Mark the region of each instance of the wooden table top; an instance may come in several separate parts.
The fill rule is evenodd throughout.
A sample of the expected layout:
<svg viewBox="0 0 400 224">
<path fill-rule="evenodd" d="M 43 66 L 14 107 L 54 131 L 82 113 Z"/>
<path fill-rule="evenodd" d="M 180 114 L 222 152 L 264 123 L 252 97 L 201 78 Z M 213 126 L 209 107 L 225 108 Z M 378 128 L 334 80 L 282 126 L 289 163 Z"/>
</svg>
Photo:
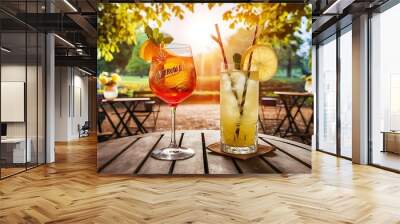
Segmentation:
<svg viewBox="0 0 400 224">
<path fill-rule="evenodd" d="M 137 98 L 133 97 L 135 98 L 118 98 L 110 100 L 106 99 L 104 99 L 103 98 L 102 103 L 113 102 L 128 102 L 143 101 L 147 101 L 152 99 L 147 97 L 141 97 Z"/>
<path fill-rule="evenodd" d="M 381 131 L 381 133 L 386 134 L 400 134 L 400 131 L 396 130 L 397 131 Z"/>
<path fill-rule="evenodd" d="M 312 96 L 315 94 L 308 92 L 290 92 L 278 91 L 273 92 L 278 95 L 296 96 Z"/>
<path fill-rule="evenodd" d="M 219 141 L 219 131 L 205 130 L 177 131 L 177 140 L 183 147 L 190 147 L 194 149 L 196 153 L 193 157 L 185 160 L 173 161 L 168 161 L 158 160 L 151 157 L 151 152 L 155 149 L 168 146 L 170 139 L 169 132 L 159 132 L 121 138 L 99 143 L 97 150 L 97 164 L 98 172 L 104 174 L 117 174 L 140 175 L 156 174 L 161 175 L 192 175 L 213 174 L 217 175 L 224 174 L 257 174 L 280 173 L 288 174 L 293 173 L 309 173 L 311 169 L 311 151 L 310 146 L 280 138 L 263 134 L 259 134 L 259 144 L 272 145 L 275 150 L 262 156 L 255 157 L 247 160 L 234 159 L 218 155 L 207 149 L 207 145 Z"/>
</svg>

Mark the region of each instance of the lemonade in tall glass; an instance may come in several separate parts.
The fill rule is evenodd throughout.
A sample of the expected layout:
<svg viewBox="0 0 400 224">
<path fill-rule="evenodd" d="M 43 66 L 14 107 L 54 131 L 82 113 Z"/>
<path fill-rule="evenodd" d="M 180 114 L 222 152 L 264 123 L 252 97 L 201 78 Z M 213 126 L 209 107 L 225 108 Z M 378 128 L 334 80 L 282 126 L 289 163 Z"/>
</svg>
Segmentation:
<svg viewBox="0 0 400 224">
<path fill-rule="evenodd" d="M 227 69 L 223 69 L 221 73 L 220 84 L 220 120 L 222 151 L 235 154 L 247 154 L 256 152 L 257 148 L 257 136 L 258 130 L 257 121 L 258 123 L 259 81 L 253 77 L 255 73 L 236 69 L 230 64 Z"/>
<path fill-rule="evenodd" d="M 220 83 L 220 118 L 221 140 L 221 145 L 224 152 L 236 154 L 248 154 L 257 152 L 258 123 L 259 101 L 259 81 L 269 81 L 274 75 L 277 69 L 278 61 L 275 52 L 269 45 L 254 45 L 247 49 L 243 56 L 240 63 L 231 64 L 227 64 L 225 60 L 221 70 Z"/>
</svg>

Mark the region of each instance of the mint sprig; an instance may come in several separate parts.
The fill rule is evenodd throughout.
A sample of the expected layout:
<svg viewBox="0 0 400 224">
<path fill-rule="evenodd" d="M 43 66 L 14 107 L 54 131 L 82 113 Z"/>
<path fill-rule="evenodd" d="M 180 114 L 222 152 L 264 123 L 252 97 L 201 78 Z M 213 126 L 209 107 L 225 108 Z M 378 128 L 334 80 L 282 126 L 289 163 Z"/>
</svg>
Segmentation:
<svg viewBox="0 0 400 224">
<path fill-rule="evenodd" d="M 162 33 L 160 32 L 159 28 L 156 28 L 152 29 L 151 27 L 147 26 L 145 28 L 145 32 L 148 38 L 154 42 L 154 43 L 159 44 L 168 44 L 172 42 L 173 40 L 172 36 L 168 35 L 170 34 Z"/>
<path fill-rule="evenodd" d="M 233 56 L 233 60 L 235 68 L 235 69 L 240 70 L 240 66 L 242 57 L 242 55 L 238 53 L 235 53 Z"/>
</svg>

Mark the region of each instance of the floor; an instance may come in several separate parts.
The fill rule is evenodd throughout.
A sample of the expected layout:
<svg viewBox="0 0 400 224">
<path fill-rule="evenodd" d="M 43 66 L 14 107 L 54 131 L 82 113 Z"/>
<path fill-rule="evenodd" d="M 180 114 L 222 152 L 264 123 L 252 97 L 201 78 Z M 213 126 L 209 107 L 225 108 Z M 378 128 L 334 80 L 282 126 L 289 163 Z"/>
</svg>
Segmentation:
<svg viewBox="0 0 400 224">
<path fill-rule="evenodd" d="M 0 223 L 178 223 L 386 223 L 400 223 L 400 179 L 400 175 L 368 166 L 352 165 L 350 161 L 337 158 L 323 153 L 313 152 L 313 174 L 287 176 L 273 175 L 250 176 L 241 178 L 233 177 L 222 177 L 206 178 L 202 177 L 162 178 L 136 178 L 124 176 L 99 176 L 96 172 L 96 138 L 85 138 L 85 140 L 57 145 L 57 163 L 40 167 L 10 178 L 0 181 Z"/>
<path fill-rule="evenodd" d="M 25 171 L 25 167 L 23 168 L 1 168 L 1 176 L 2 178 L 5 177 L 12 175 L 16 173 Z"/>
</svg>

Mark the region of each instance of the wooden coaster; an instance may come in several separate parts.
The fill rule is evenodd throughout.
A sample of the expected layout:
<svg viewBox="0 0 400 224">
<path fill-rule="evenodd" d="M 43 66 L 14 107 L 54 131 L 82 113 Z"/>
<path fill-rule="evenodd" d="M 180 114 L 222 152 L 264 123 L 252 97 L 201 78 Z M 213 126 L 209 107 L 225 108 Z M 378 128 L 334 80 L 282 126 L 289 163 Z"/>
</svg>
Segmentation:
<svg viewBox="0 0 400 224">
<path fill-rule="evenodd" d="M 213 143 L 207 146 L 208 149 L 217 154 L 234 158 L 238 159 L 245 160 L 258 156 L 265 154 L 274 150 L 274 148 L 270 146 L 258 144 L 257 152 L 250 154 L 234 154 L 223 152 L 221 148 L 221 143 L 219 142 L 215 142 L 217 143 Z"/>
</svg>

